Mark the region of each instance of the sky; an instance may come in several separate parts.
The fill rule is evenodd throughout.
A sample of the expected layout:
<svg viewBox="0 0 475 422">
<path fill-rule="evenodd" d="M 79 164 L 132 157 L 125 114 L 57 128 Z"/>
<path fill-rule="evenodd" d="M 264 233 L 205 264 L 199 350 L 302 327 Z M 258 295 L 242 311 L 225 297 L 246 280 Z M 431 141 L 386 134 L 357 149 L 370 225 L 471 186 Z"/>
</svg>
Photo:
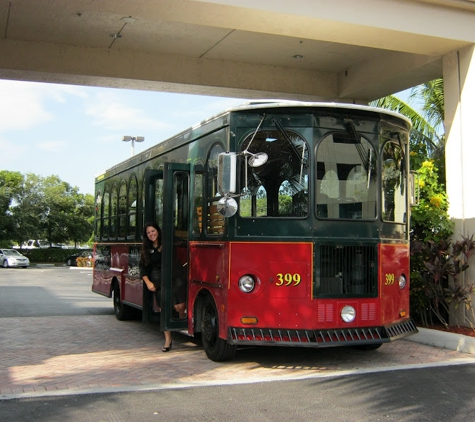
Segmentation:
<svg viewBox="0 0 475 422">
<path fill-rule="evenodd" d="M 244 99 L 227 98 L 118 89 L 0 80 L 0 170 L 17 171 L 23 174 L 32 173 L 45 177 L 55 175 L 65 182 L 77 187 L 82 194 L 94 194 L 94 180 L 97 175 L 131 156 L 131 142 L 122 142 L 124 136 L 142 136 L 146 139 L 143 143 L 134 142 L 134 149 L 136 154 L 230 107 L 244 103 Z"/>
<path fill-rule="evenodd" d="M 0 170 L 17 171 L 23 174 L 32 173 L 45 177 L 56 175 L 63 181 L 77 187 L 82 194 L 94 194 L 94 180 L 97 175 L 131 156 L 131 142 L 122 142 L 124 136 L 142 136 L 146 139 L 143 143 L 134 142 L 134 150 L 136 154 L 230 107 L 244 103 L 246 99 L 241 99 L 118 89 L 0 80 Z"/>
</svg>

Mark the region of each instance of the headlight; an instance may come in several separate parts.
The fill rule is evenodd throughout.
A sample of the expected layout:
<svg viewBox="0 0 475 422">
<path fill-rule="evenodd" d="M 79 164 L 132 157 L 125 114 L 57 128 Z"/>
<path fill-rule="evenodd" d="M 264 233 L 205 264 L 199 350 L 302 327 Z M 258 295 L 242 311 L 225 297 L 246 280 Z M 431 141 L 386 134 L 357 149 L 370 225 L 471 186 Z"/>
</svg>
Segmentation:
<svg viewBox="0 0 475 422">
<path fill-rule="evenodd" d="M 255 286 L 255 281 L 253 277 L 249 275 L 245 275 L 240 278 L 238 283 L 239 287 L 240 290 L 245 293 L 249 293 L 254 290 Z"/>
<path fill-rule="evenodd" d="M 405 288 L 407 283 L 406 278 L 404 275 L 400 275 L 402 276 L 399 276 L 398 282 L 399 286 L 400 289 L 404 289 Z"/>
<path fill-rule="evenodd" d="M 341 311 L 341 317 L 343 321 L 349 323 L 349 322 L 353 322 L 356 316 L 356 312 L 354 308 L 351 306 L 347 305 L 343 307 L 343 308 Z"/>
</svg>

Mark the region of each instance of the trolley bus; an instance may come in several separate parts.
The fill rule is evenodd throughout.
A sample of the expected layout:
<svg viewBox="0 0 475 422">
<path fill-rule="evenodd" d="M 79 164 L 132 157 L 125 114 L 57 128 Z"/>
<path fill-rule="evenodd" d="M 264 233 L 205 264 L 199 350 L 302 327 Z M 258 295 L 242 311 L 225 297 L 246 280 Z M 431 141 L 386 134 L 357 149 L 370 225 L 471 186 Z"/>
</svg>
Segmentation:
<svg viewBox="0 0 475 422">
<path fill-rule="evenodd" d="M 313 347 L 356 346 L 363 349 L 375 349 L 384 343 L 418 332 L 409 312 L 409 217 L 413 191 L 408 162 L 410 121 L 398 113 L 371 107 L 347 104 L 263 100 L 247 103 L 225 111 L 116 165 L 95 179 L 95 231 L 93 291 L 112 298 L 117 319 L 124 320 L 140 312 L 143 322 L 159 322 L 162 330 L 181 331 L 200 338 L 206 355 L 215 362 L 231 359 L 239 346 L 258 345 Z M 140 278 L 138 267 L 144 223 L 155 220 L 163 230 L 162 303 L 158 305 Z M 186 290 L 186 316 L 181 318 L 174 311 L 174 294 L 177 285 Z"/>
</svg>

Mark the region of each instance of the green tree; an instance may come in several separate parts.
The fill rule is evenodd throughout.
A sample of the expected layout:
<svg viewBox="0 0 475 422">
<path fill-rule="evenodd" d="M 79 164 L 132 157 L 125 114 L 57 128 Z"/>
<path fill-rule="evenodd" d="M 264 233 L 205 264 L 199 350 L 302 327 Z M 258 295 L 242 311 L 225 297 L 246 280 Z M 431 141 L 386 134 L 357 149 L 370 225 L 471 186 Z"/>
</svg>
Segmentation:
<svg viewBox="0 0 475 422">
<path fill-rule="evenodd" d="M 44 232 L 44 236 L 51 243 L 65 243 L 72 241 L 75 243 L 88 241 L 93 230 L 92 221 L 94 209 L 93 197 L 91 195 L 85 196 L 79 193 L 78 189 L 63 181 L 57 176 L 49 176 L 42 180 L 43 198 L 43 211 L 41 215 L 41 226 Z"/>
<path fill-rule="evenodd" d="M 56 176 L 49 176 L 44 178 L 34 174 L 26 174 L 17 185 L 13 198 L 9 203 L 8 212 L 11 217 L 11 223 L 5 233 L 5 238 L 21 243 L 29 239 L 39 239 L 46 240 L 51 244 L 55 243 L 86 242 L 91 236 L 93 228 L 92 222 L 94 210 L 94 203 L 92 195 L 84 195 L 79 193 L 77 187 L 73 187 Z"/>
<path fill-rule="evenodd" d="M 94 211 L 94 197 L 89 194 L 83 195 L 77 194 L 75 199 L 76 199 L 74 210 L 68 221 L 67 227 L 68 239 L 74 242 L 75 246 L 78 246 L 78 244 L 88 242 L 91 238 L 93 233 Z"/>
<path fill-rule="evenodd" d="M 25 176 L 23 183 L 16 196 L 14 201 L 14 205 L 10 208 L 12 215 L 14 227 L 11 236 L 20 246 L 25 241 L 29 239 L 41 239 L 43 234 L 41 226 L 44 205 L 43 201 L 42 180 L 40 176 L 30 173 Z"/>
<path fill-rule="evenodd" d="M 12 234 L 14 226 L 14 220 L 10 209 L 15 199 L 18 195 L 24 182 L 23 176 L 19 172 L 3 171 L 0 171 L 0 244 L 7 247 L 11 246 Z"/>
<path fill-rule="evenodd" d="M 50 176 L 42 180 L 42 186 L 44 197 L 43 207 L 41 217 L 41 226 L 45 234 L 45 238 L 51 243 L 64 243 L 69 240 L 68 231 L 67 229 L 71 218 L 75 210 L 76 200 L 78 194 L 77 189 L 72 187 L 67 183 L 63 181 L 57 176 Z"/>
<path fill-rule="evenodd" d="M 427 157 L 433 160 L 435 165 L 438 170 L 437 174 L 439 182 L 445 186 L 445 145 L 446 141 L 444 119 L 445 108 L 444 97 L 444 88 L 443 79 L 437 79 L 415 87 L 411 90 L 410 99 L 421 103 L 421 111 L 423 116 L 423 120 L 414 119 L 413 123 L 415 126 L 412 137 L 412 142 L 411 147 L 413 151 L 418 152 L 420 147 L 426 149 Z"/>
</svg>

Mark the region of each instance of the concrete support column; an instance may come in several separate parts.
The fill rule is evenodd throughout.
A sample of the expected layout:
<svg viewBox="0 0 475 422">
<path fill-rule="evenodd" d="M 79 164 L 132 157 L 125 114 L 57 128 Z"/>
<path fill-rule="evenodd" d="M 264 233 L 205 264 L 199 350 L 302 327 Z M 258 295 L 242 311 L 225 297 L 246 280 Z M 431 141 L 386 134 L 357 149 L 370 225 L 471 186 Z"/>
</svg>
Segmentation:
<svg viewBox="0 0 475 422">
<path fill-rule="evenodd" d="M 475 80 L 475 47 L 473 45 L 451 53 L 444 57 L 443 66 L 445 110 L 447 192 L 449 201 L 449 214 L 455 223 L 454 240 L 460 240 L 462 235 L 467 236 L 475 234 Z M 464 275 L 465 283 L 475 283 L 475 264 L 472 260 L 471 266 Z M 467 325 L 462 319 L 458 318 L 460 323 Z M 473 315 L 465 314 L 473 321 Z M 464 317 L 460 313 L 458 317 Z"/>
</svg>

